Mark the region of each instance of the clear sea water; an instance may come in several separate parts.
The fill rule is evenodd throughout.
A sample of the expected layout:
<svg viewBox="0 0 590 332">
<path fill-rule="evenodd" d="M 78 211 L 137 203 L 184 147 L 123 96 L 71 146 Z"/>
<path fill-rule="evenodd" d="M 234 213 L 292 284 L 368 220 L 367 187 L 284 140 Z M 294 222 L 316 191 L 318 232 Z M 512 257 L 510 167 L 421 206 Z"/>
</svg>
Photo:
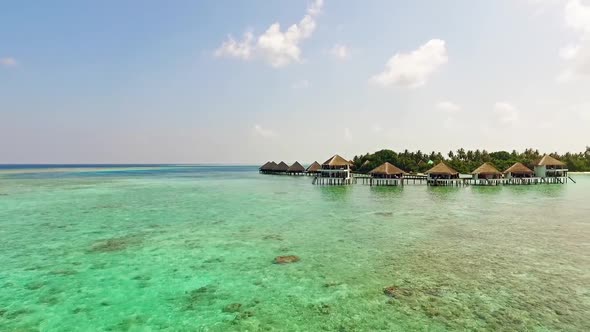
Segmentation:
<svg viewBox="0 0 590 332">
<path fill-rule="evenodd" d="M 347 187 L 320 187 L 311 185 L 311 178 L 259 175 L 255 167 L 241 166 L 47 166 L 43 167 L 1 166 L 0 173 L 0 331 L 441 331 L 449 330 L 532 331 L 590 331 L 590 175 L 572 175 L 578 184 L 525 186 L 452 188 L 417 186 L 371 188 L 360 184 Z M 282 255 L 298 255 L 300 261 L 283 265 L 273 264 L 274 257 Z M 382 290 L 394 286 L 390 295 Z"/>
</svg>

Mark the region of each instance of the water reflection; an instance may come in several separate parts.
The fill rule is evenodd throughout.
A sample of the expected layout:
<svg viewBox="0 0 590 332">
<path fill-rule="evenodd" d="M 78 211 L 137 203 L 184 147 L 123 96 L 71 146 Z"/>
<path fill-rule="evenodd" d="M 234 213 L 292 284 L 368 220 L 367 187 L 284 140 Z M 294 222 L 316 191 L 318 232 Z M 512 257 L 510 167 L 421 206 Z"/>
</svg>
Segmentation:
<svg viewBox="0 0 590 332">
<path fill-rule="evenodd" d="M 344 201 L 348 200 L 353 189 L 351 186 L 318 186 L 321 198 L 330 201 Z"/>
<path fill-rule="evenodd" d="M 544 197 L 561 197 L 565 195 L 567 185 L 551 184 L 541 184 L 539 185 L 533 185 L 511 186 L 506 186 L 505 188 L 510 194 L 515 195 L 532 195 Z"/>
<path fill-rule="evenodd" d="M 442 187 L 432 186 L 428 186 L 426 191 L 428 194 L 428 196 L 431 200 L 436 202 L 452 200 L 456 200 L 459 195 L 463 192 L 465 188 L 460 187 L 446 186 Z"/>
<path fill-rule="evenodd" d="M 496 196 L 502 193 L 503 187 L 499 186 L 473 186 L 472 185 L 471 190 L 474 195 L 489 196 Z"/>
<path fill-rule="evenodd" d="M 369 188 L 370 199 L 375 199 L 379 201 L 390 201 L 395 200 L 402 197 L 404 188 L 401 186 L 374 186 Z"/>
</svg>

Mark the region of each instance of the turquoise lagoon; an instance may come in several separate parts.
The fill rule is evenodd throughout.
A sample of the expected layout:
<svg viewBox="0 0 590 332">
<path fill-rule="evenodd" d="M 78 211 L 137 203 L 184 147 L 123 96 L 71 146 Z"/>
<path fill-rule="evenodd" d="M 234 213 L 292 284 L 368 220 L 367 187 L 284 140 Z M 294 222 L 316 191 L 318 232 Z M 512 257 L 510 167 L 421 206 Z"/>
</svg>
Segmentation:
<svg viewBox="0 0 590 332">
<path fill-rule="evenodd" d="M 590 331 L 590 176 L 573 176 L 578 184 L 500 187 L 441 188 L 417 186 L 391 188 L 357 185 L 346 187 L 314 187 L 309 177 L 259 175 L 255 167 L 169 166 L 134 167 L 28 168 L 14 167 L 0 170 L 0 331 L 398 331 L 421 330 Z M 278 255 L 299 255 L 300 262 L 282 265 L 272 264 Z M 383 288 L 393 286 L 391 294 L 385 294 Z"/>
</svg>

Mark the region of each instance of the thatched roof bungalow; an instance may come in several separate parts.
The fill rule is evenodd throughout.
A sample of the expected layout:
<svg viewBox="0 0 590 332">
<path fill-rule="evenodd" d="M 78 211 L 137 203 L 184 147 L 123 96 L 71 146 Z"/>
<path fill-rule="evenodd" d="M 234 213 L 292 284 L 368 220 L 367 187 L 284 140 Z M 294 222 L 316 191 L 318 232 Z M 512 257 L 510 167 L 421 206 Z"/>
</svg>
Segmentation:
<svg viewBox="0 0 590 332">
<path fill-rule="evenodd" d="M 268 172 L 270 170 L 271 162 L 269 161 L 267 162 L 259 168 L 259 172 L 262 173 Z"/>
<path fill-rule="evenodd" d="M 506 178 L 515 178 L 532 177 L 534 173 L 533 171 L 521 163 L 517 162 L 503 172 Z"/>
<path fill-rule="evenodd" d="M 459 173 L 455 170 L 441 161 L 441 162 L 436 165 L 427 171 L 426 172 L 426 173 L 430 179 L 450 179 L 459 178 Z"/>
<path fill-rule="evenodd" d="M 480 166 L 475 170 L 471 173 L 473 175 L 474 179 L 496 179 L 501 178 L 502 174 L 501 172 L 496 169 L 493 165 L 487 162 L 486 162 Z"/>
<path fill-rule="evenodd" d="M 274 162 L 271 162 L 269 161 L 259 168 L 259 172 L 265 174 L 269 174 L 274 173 L 278 165 L 273 161 Z"/>
<path fill-rule="evenodd" d="M 377 178 L 401 178 L 405 175 L 407 174 L 407 173 L 394 165 L 388 162 L 386 162 L 381 165 L 370 171 L 369 173 L 372 177 Z"/>
<path fill-rule="evenodd" d="M 291 165 L 287 170 L 286 172 L 290 174 L 301 174 L 305 172 L 305 168 L 297 161 Z"/>
<path fill-rule="evenodd" d="M 566 164 L 549 155 L 545 155 L 534 164 L 534 172 L 537 177 L 562 177 L 567 176 L 567 171 Z"/>
<path fill-rule="evenodd" d="M 306 170 L 307 173 L 319 173 L 320 169 L 321 169 L 321 165 L 316 161 L 313 162 Z"/>
<path fill-rule="evenodd" d="M 321 166 L 320 174 L 322 178 L 331 178 L 344 179 L 342 183 L 350 184 L 351 175 L 351 166 L 349 161 L 338 155 L 334 155 L 329 159 L 324 162 Z"/>
<path fill-rule="evenodd" d="M 338 170 L 341 169 L 350 169 L 350 162 L 338 155 L 334 155 L 329 159 L 325 161 L 322 165 L 322 169 Z"/>
<path fill-rule="evenodd" d="M 274 169 L 275 172 L 284 173 L 289 169 L 289 166 L 285 163 L 282 160 Z"/>
</svg>

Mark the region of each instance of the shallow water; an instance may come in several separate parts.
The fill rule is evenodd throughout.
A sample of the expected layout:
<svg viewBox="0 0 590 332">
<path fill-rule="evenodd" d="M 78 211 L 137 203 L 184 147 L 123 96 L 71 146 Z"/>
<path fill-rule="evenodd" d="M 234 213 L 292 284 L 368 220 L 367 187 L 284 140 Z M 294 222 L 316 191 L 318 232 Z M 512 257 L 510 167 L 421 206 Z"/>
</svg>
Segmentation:
<svg viewBox="0 0 590 332">
<path fill-rule="evenodd" d="M 439 188 L 416 186 L 371 188 L 360 184 L 348 187 L 320 187 L 311 185 L 311 178 L 259 175 L 254 167 L 153 167 L 141 168 L 96 168 L 48 171 L 0 171 L 0 330 L 47 331 L 134 331 L 157 330 L 182 331 L 274 330 L 278 331 L 479 330 L 590 331 L 590 181 L 589 175 L 576 175 L 577 184 L 500 187 Z M 272 263 L 278 255 L 298 255 L 300 262 L 282 265 Z M 394 286 L 389 296 L 382 290 Z"/>
</svg>

